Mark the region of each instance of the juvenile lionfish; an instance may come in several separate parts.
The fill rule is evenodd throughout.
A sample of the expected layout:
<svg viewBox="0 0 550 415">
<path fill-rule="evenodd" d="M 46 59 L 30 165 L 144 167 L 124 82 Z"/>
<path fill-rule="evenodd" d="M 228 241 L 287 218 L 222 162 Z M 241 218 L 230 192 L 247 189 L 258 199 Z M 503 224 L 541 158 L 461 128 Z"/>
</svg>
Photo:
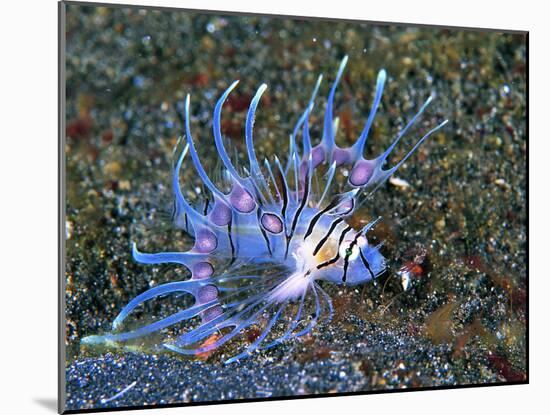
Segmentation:
<svg viewBox="0 0 550 415">
<path fill-rule="evenodd" d="M 276 155 L 273 161 L 263 160 L 263 169 L 258 162 L 253 143 L 253 124 L 258 103 L 267 86 L 262 84 L 251 101 L 245 123 L 245 138 L 249 169 L 238 169 L 226 151 L 221 132 L 221 109 L 228 96 L 238 83 L 234 81 L 217 102 L 213 115 L 213 136 L 218 155 L 224 167 L 226 192 L 209 177 L 200 161 L 190 130 L 190 96 L 185 100 L 185 145 L 173 170 L 172 183 L 175 200 L 174 224 L 194 238 L 194 246 L 187 252 L 141 253 L 133 243 L 133 259 L 144 264 L 174 263 L 182 265 L 192 272 L 189 279 L 156 286 L 137 296 L 124 307 L 112 324 L 113 333 L 83 338 L 85 344 L 124 342 L 152 334 L 185 322 L 184 332 L 174 339 L 166 340 L 159 346 L 184 355 L 200 355 L 214 350 L 253 327 L 258 327 L 255 339 L 245 342 L 240 353 L 228 359 L 226 364 L 246 357 L 257 350 L 269 348 L 308 333 L 323 319 L 330 321 L 333 311 L 331 299 L 319 281 L 354 285 L 372 281 L 384 272 L 386 265 L 378 246 L 370 245 L 366 235 L 380 217 L 357 231 L 346 222 L 369 195 L 389 178 L 430 135 L 445 125 L 446 120 L 426 133 L 396 165 L 388 169 L 383 167 L 390 153 L 432 100 L 431 95 L 382 154 L 372 160 L 363 158 L 364 148 L 380 102 L 386 78 L 385 70 L 379 70 L 372 107 L 362 133 L 353 145 L 345 149 L 334 144 L 339 121 L 333 117 L 333 104 L 336 89 L 348 59 L 346 55 L 342 60 L 327 100 L 321 142 L 312 148 L 308 121 L 322 79 L 320 75 L 308 104 L 290 136 L 288 159 L 282 164 Z M 190 293 L 195 300 L 192 306 L 138 328 L 122 331 L 121 327 L 129 315 L 146 301 L 170 294 Z M 188 153 L 198 175 L 210 194 L 197 203 L 189 203 L 181 190 L 179 176 L 183 163 Z M 334 177 L 339 168 L 348 173 L 344 190 L 339 193 Z M 324 184 L 316 192 L 311 184 L 324 178 Z M 295 142 L 300 130 L 302 137 L 301 154 Z"/>
</svg>

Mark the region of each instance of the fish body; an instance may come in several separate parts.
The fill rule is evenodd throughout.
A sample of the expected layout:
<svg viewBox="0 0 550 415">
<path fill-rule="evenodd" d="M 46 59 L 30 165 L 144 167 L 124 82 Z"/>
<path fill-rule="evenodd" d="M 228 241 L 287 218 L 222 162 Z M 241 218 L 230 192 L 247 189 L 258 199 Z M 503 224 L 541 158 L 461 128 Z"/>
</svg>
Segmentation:
<svg viewBox="0 0 550 415">
<path fill-rule="evenodd" d="M 186 267 L 190 272 L 190 278 L 153 287 L 130 301 L 113 321 L 111 333 L 86 337 L 82 343 L 93 344 L 110 342 L 121 343 L 153 334 L 183 323 L 188 323 L 182 333 L 158 346 L 185 355 L 202 356 L 241 336 L 251 326 L 260 326 L 260 334 L 255 340 L 244 345 L 242 351 L 229 359 L 228 363 L 250 356 L 255 350 L 266 349 L 309 333 L 320 321 L 332 318 L 332 302 L 322 285 L 329 283 L 355 285 L 374 280 L 384 272 L 387 263 L 378 246 L 368 242 L 367 234 L 380 218 L 373 220 L 359 230 L 349 225 L 349 219 L 374 191 L 387 180 L 429 135 L 446 125 L 445 121 L 431 129 L 418 141 L 404 158 L 391 168 L 383 169 L 389 154 L 431 101 L 430 96 L 386 150 L 373 160 L 363 158 L 364 148 L 380 102 L 386 78 L 384 69 L 379 72 L 372 107 L 361 134 L 352 146 L 343 149 L 335 144 L 338 122 L 333 115 L 334 94 L 347 62 L 346 56 L 341 63 L 327 100 L 321 141 L 313 147 L 309 132 L 309 119 L 322 78 L 318 79 L 308 104 L 290 136 L 289 149 L 284 165 L 277 155 L 261 164 L 257 161 L 253 141 L 254 116 L 261 97 L 267 86 L 261 85 L 251 102 L 246 119 L 245 138 L 248 162 L 246 167 L 235 165 L 226 152 L 221 131 L 221 112 L 223 104 L 238 82 L 234 82 L 222 95 L 214 108 L 213 121 L 214 144 L 224 169 L 225 182 L 222 187 L 208 176 L 196 151 L 190 127 L 190 96 L 185 101 L 185 141 L 172 174 L 172 188 L 174 195 L 174 225 L 194 237 L 194 246 L 187 252 L 142 253 L 134 242 L 132 253 L 135 260 L 144 264 L 171 263 Z M 194 304 L 173 314 L 137 328 L 124 331 L 123 326 L 128 316 L 145 302 L 164 296 L 183 293 L 195 297 Z M 209 194 L 197 204 L 190 203 L 184 195 L 180 181 L 181 166 L 189 159 Z M 341 169 L 347 170 L 347 182 L 344 189 L 336 184 L 335 173 Z M 322 188 L 312 186 L 313 178 L 324 183 Z M 303 138 L 299 147 L 296 140 L 299 135 Z M 230 188 L 230 192 L 222 192 L 221 188 Z"/>
</svg>

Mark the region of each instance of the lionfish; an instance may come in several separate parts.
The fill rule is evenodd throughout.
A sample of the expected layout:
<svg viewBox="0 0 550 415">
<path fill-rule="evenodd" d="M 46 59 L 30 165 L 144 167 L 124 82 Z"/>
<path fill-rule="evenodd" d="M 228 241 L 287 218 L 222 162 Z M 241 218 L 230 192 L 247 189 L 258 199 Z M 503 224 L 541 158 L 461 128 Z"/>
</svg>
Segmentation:
<svg viewBox="0 0 550 415">
<path fill-rule="evenodd" d="M 234 81 L 218 100 L 213 113 L 213 134 L 218 156 L 223 165 L 226 192 L 209 177 L 197 153 L 190 129 L 190 95 L 185 100 L 185 145 L 175 164 L 172 179 L 175 209 L 173 219 L 175 226 L 187 232 L 194 240 L 194 246 L 187 252 L 142 253 L 133 243 L 133 259 L 142 264 L 174 263 L 185 267 L 192 273 L 189 279 L 155 286 L 132 299 L 113 320 L 111 333 L 86 337 L 82 342 L 89 344 L 128 342 L 185 323 L 186 330 L 163 341 L 157 346 L 185 355 L 199 355 L 212 352 L 231 340 L 254 328 L 256 337 L 240 343 L 239 353 L 225 361 L 229 363 L 249 356 L 255 351 L 269 348 L 310 333 L 322 320 L 330 321 L 334 312 L 331 299 L 320 282 L 355 285 L 374 280 L 386 270 L 386 263 L 379 246 L 370 244 L 366 234 L 380 218 L 357 230 L 346 222 L 371 194 L 391 176 L 429 136 L 446 124 L 446 120 L 427 132 L 397 164 L 387 170 L 383 167 L 390 153 L 433 100 L 430 96 L 382 154 L 372 159 L 363 158 L 364 148 L 381 99 L 386 78 L 385 69 L 379 71 L 371 110 L 359 138 L 350 147 L 342 148 L 334 143 L 339 121 L 332 115 L 336 89 L 348 60 L 346 55 L 342 60 L 328 96 L 321 141 L 313 147 L 308 122 L 322 78 L 318 78 L 309 102 L 290 135 L 288 158 L 284 164 L 275 155 L 272 162 L 264 158 L 262 168 L 257 158 L 253 143 L 253 128 L 256 109 L 267 85 L 262 83 L 251 101 L 245 121 L 245 138 L 249 167 L 238 169 L 225 149 L 221 128 L 221 107 L 238 83 Z M 146 325 L 124 331 L 121 327 L 129 315 L 145 302 L 169 294 L 194 296 L 194 304 Z M 179 174 L 187 154 L 208 193 L 200 202 L 192 203 L 187 200 L 180 186 Z M 344 173 L 345 184 L 336 189 L 335 172 Z M 301 130 L 302 139 L 301 152 L 295 141 Z M 317 192 L 312 185 L 313 178 L 317 184 Z"/>
</svg>

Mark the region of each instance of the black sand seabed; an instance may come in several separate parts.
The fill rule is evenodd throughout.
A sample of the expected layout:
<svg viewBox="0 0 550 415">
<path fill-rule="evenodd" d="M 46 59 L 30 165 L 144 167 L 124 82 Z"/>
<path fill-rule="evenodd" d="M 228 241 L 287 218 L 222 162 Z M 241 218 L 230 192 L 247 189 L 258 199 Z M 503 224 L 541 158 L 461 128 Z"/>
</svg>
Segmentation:
<svg viewBox="0 0 550 415">
<path fill-rule="evenodd" d="M 507 34 L 299 21 L 69 6 L 67 16 L 67 296 L 67 409 L 139 405 L 479 383 L 518 382 L 526 380 L 526 211 L 525 36 Z M 355 288 L 325 285 L 335 304 L 335 320 L 329 325 L 319 326 L 312 335 L 230 365 L 221 364 L 229 351 L 222 350 L 204 360 L 186 360 L 169 353 L 156 354 L 150 351 L 96 350 L 80 347 L 80 338 L 107 330 L 114 317 L 132 297 L 159 283 L 185 278 L 185 272 L 174 267 L 142 267 L 131 260 L 130 243 L 135 240 L 143 251 L 182 250 L 192 242 L 170 226 L 169 175 L 174 144 L 182 132 L 182 104 L 186 93 L 192 94 L 193 129 L 208 170 L 217 171 L 210 130 L 211 111 L 220 92 L 237 78 L 242 82 L 225 107 L 223 131 L 238 152 L 242 152 L 244 118 L 250 98 L 262 81 L 270 86 L 259 108 L 255 129 L 259 155 L 285 154 L 288 133 L 304 107 L 319 72 L 326 76 L 311 120 L 313 137 L 319 137 L 326 94 L 342 55 L 351 57 L 336 98 L 336 113 L 340 118 L 339 144 L 350 143 L 359 135 L 370 107 L 377 71 L 384 66 L 390 77 L 368 145 L 368 155 L 379 154 L 431 91 L 438 95 L 422 122 L 396 150 L 394 162 L 411 147 L 422 131 L 449 117 L 449 125 L 423 145 L 395 176 L 409 184 L 387 183 L 353 221 L 356 227 L 378 215 L 385 217 L 371 237 L 385 242 L 384 253 L 391 267 L 378 284 Z M 405 291 L 398 272 L 403 266 L 412 271 L 410 285 Z M 142 316 L 163 312 L 151 305 Z M 184 173 L 182 181 L 193 182 L 193 171 Z"/>
</svg>

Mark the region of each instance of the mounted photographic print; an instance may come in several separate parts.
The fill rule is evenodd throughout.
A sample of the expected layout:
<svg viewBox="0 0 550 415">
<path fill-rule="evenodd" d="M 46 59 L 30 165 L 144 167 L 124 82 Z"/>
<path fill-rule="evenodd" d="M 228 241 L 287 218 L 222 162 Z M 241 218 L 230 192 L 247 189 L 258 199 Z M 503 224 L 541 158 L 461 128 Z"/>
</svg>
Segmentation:
<svg viewBox="0 0 550 415">
<path fill-rule="evenodd" d="M 385 391 L 527 383 L 527 348 L 527 64 L 527 32 L 355 21 L 72 2 L 60 2 L 60 412 L 69 412 L 357 394 Z"/>
</svg>

